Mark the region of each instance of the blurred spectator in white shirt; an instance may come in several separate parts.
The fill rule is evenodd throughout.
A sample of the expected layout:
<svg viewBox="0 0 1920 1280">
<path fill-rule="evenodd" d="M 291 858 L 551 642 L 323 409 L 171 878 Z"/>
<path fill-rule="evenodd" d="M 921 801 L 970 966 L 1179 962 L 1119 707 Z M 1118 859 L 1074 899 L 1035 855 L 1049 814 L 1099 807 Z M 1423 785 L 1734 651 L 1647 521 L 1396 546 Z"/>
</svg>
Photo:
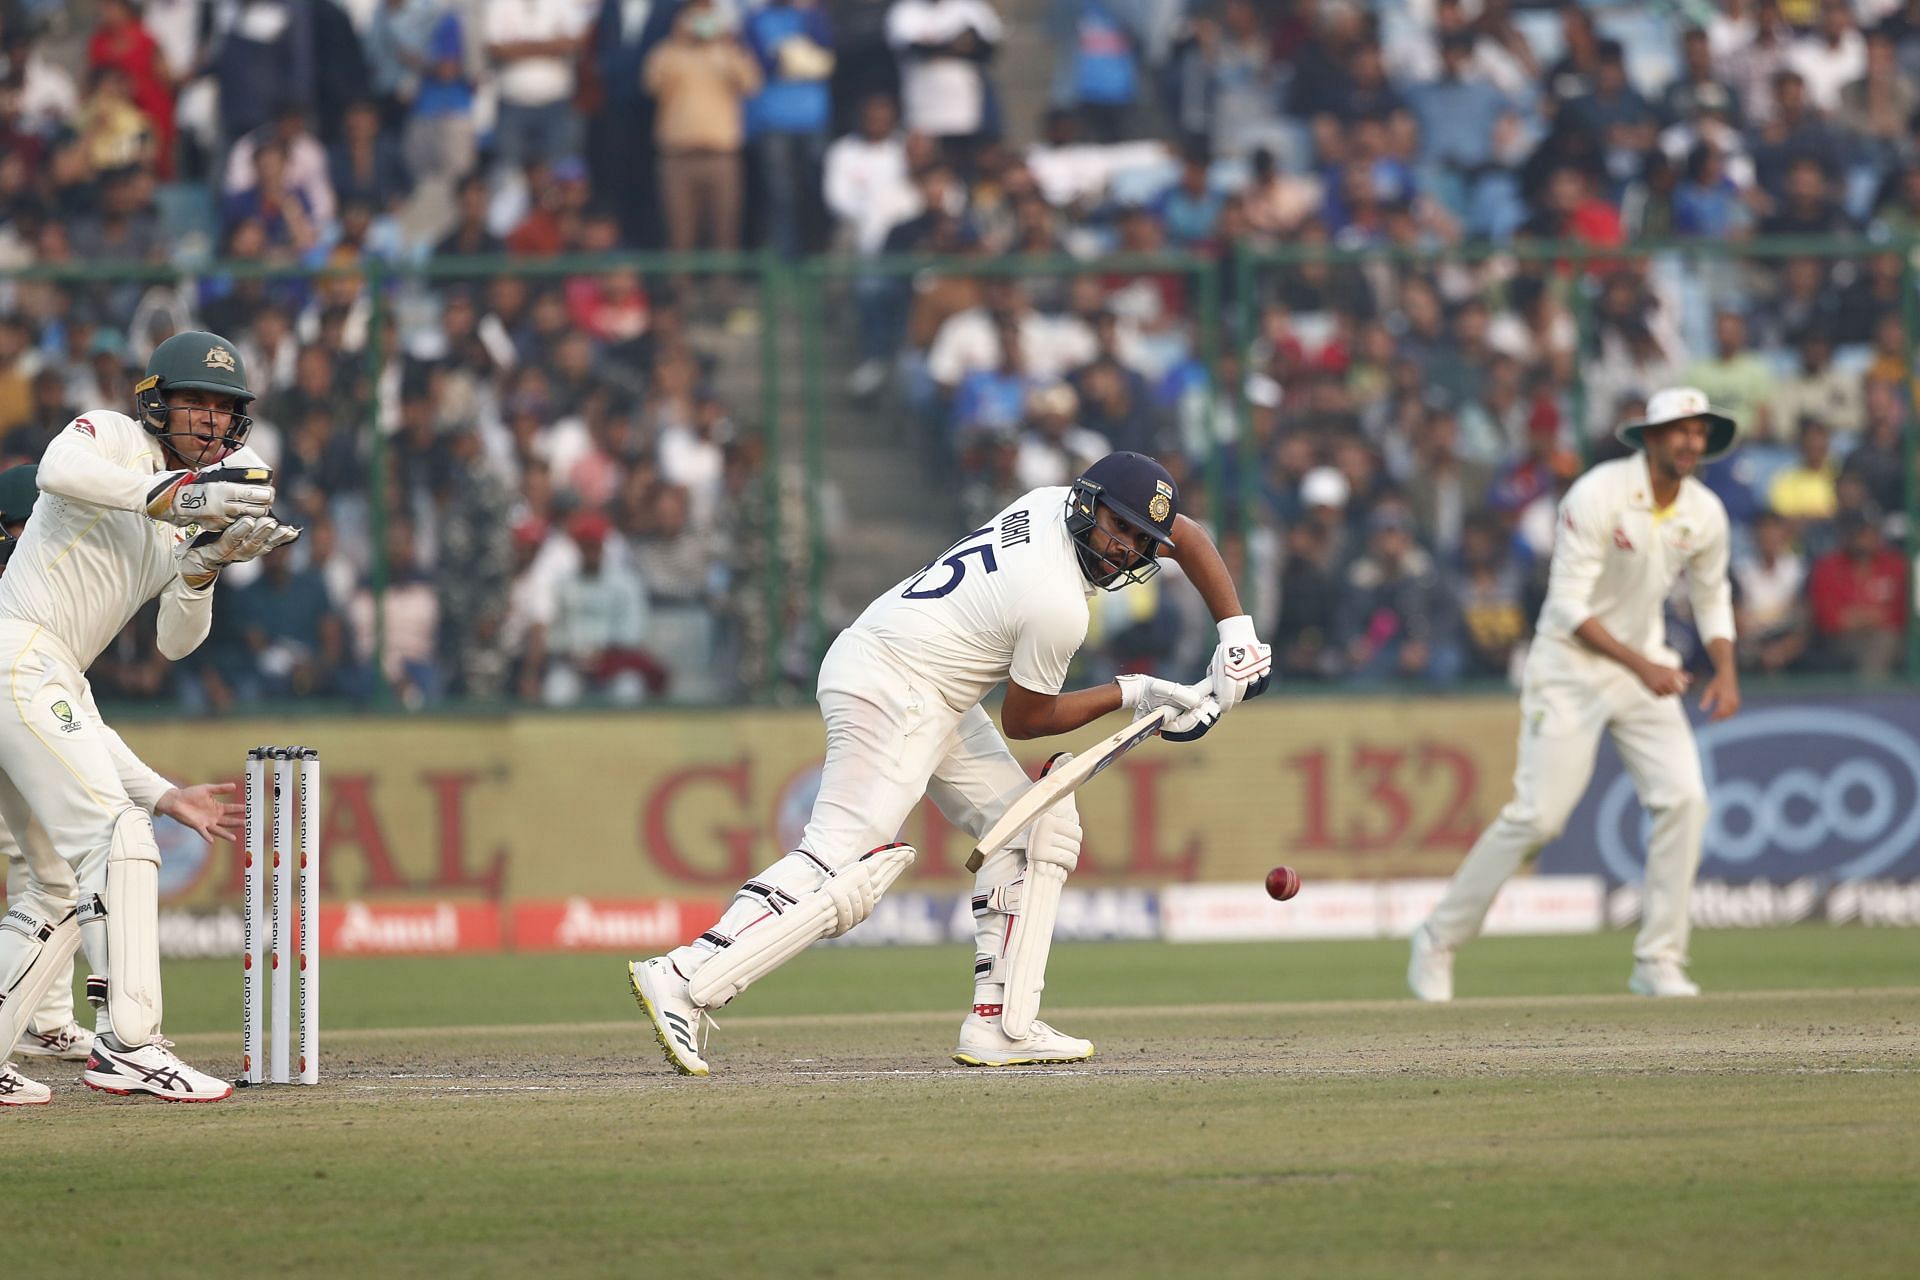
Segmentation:
<svg viewBox="0 0 1920 1280">
<path fill-rule="evenodd" d="M 897 0 L 887 15 L 888 40 L 900 62 L 905 123 L 909 129 L 946 141 L 963 142 L 975 138 L 986 127 L 987 85 L 984 68 L 1004 34 L 1000 17 L 986 0 Z"/>
<path fill-rule="evenodd" d="M 1830 114 L 1839 109 L 1842 89 L 1866 74 L 1866 44 L 1855 23 L 1847 0 L 1822 0 L 1819 17 L 1814 30 L 1795 41 L 1788 54 L 1787 64 L 1802 76 L 1810 103 L 1819 111 Z"/>
<path fill-rule="evenodd" d="M 1763 512 L 1754 520 L 1752 549 L 1735 557 L 1732 574 L 1737 593 L 1736 624 L 1740 666 L 1772 674 L 1784 670 L 1801 656 L 1807 643 L 1807 615 L 1803 598 L 1807 569 L 1800 555 L 1792 548 L 1790 522 L 1770 512 Z"/>
<path fill-rule="evenodd" d="M 891 99 L 877 94 L 861 103 L 858 130 L 834 141 L 825 153 L 823 189 L 826 208 L 849 230 L 854 248 L 863 255 L 881 252 L 890 228 L 920 213 L 921 201 L 908 172 L 905 136 L 897 129 L 897 112 Z"/>
<path fill-rule="evenodd" d="M 1079 399 L 1069 384 L 1059 383 L 1036 390 L 1029 399 L 1029 429 L 1021 434 L 1014 472 L 1022 489 L 1065 485 L 1095 461 L 1113 451 L 1105 437 L 1078 425 Z"/>
<path fill-rule="evenodd" d="M 543 697 L 549 705 L 572 705 L 588 694 L 598 694 L 617 704 L 630 705 L 664 689 L 666 671 L 643 647 L 649 625 L 647 591 L 637 572 L 628 565 L 612 563 L 605 551 L 613 529 L 605 517 L 590 511 L 573 518 L 567 534 L 579 551 L 579 567 L 556 585 L 548 642 L 549 664 Z"/>
</svg>

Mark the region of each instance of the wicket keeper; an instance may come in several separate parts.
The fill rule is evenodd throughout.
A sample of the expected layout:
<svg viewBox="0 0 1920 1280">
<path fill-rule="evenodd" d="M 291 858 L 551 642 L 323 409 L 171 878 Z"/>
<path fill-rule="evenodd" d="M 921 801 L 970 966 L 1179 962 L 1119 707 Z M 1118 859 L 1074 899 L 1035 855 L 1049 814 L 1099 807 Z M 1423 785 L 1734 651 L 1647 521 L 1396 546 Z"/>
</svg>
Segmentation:
<svg viewBox="0 0 1920 1280">
<path fill-rule="evenodd" d="M 0 1059 L 4 1059 L 51 984 L 67 980 L 75 946 L 84 948 L 90 968 L 87 991 L 97 1010 L 94 1043 L 81 1079 L 93 1089 L 119 1094 L 144 1093 L 172 1101 L 215 1101 L 231 1095 L 230 1084 L 181 1062 L 163 1036 L 157 924 L 159 855 L 150 815 L 166 813 L 208 838 L 231 838 L 239 806 L 221 798 L 232 784 L 176 787 L 142 763 L 100 716 L 84 672 L 141 607 L 158 596 L 158 648 L 172 661 L 190 654 L 208 635 L 214 587 L 222 567 L 268 553 L 299 534 L 273 520 L 271 474 L 245 445 L 252 395 L 234 345 L 212 333 L 183 331 L 158 345 L 135 392 L 135 417 L 103 408 L 78 416 L 49 444 L 37 471 L 40 498 L 0 581 L 0 669 L 11 694 L 0 710 L 0 817 L 17 833 L 37 816 L 59 858 L 71 869 L 78 902 L 32 877 L 0 923 Z M 45 1103 L 50 1091 L 7 1068 L 0 1103 Z"/>
</svg>

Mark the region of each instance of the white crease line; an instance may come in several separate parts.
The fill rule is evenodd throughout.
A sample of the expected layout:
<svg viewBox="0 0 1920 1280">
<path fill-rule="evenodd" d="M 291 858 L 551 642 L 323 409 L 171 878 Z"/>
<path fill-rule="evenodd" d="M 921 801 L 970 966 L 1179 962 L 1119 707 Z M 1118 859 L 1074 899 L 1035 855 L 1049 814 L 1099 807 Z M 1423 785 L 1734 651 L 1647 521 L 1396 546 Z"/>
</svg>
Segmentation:
<svg viewBox="0 0 1920 1280">
<path fill-rule="evenodd" d="M 1307 1017 L 1324 1014 L 1400 1011 L 1411 1020 L 1436 1016 L 1436 1010 L 1408 998 L 1366 1000 L 1048 1007 L 1048 1018 L 1130 1021 L 1198 1016 L 1217 1017 Z M 637 1010 L 634 1019 L 586 1022 L 432 1025 L 384 1028 L 327 1029 L 330 1041 L 408 1041 L 423 1034 L 468 1036 L 565 1035 L 623 1035 L 645 1026 Z M 965 1015 L 949 1010 L 737 1016 L 726 1019 L 727 1031 L 796 1027 L 940 1023 L 959 1020 Z M 1550 1013 L 1593 1008 L 1656 1008 L 1646 998 L 1625 993 L 1548 996 L 1509 996 L 1461 998 L 1444 1007 L 1457 1010 L 1524 1008 Z M 1711 1008 L 1722 1002 L 1744 1003 L 1771 1000 L 1830 1002 L 1845 999 L 1920 999 L 1920 986 L 1777 990 L 1715 993 L 1687 1002 L 1690 1008 Z M 231 1043 L 236 1033 L 198 1032 L 172 1037 L 182 1043 Z"/>
</svg>

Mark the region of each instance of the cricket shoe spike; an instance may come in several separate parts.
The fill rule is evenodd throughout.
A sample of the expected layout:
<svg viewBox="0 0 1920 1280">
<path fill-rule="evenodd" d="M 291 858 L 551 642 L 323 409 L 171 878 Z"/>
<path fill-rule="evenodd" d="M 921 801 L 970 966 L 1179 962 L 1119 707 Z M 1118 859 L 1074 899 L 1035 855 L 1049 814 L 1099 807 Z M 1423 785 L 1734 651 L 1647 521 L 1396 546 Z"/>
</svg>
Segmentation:
<svg viewBox="0 0 1920 1280">
<path fill-rule="evenodd" d="M 51 1032 L 27 1031 L 15 1049 L 22 1057 L 36 1057 L 85 1062 L 91 1056 L 95 1040 L 94 1033 L 71 1022 L 64 1027 Z"/>
<path fill-rule="evenodd" d="M 139 1047 L 123 1048 L 111 1036 L 98 1036 L 81 1080 L 92 1089 L 123 1097 L 143 1092 L 173 1102 L 212 1102 L 230 1097 L 234 1089 L 230 1083 L 194 1069 L 172 1052 L 172 1042 L 158 1037 Z"/>
<path fill-rule="evenodd" d="M 1427 926 L 1423 923 L 1413 933 L 1410 943 L 1410 956 L 1407 978 L 1409 988 L 1414 996 L 1423 1002 L 1442 1003 L 1453 1000 L 1453 951 L 1438 944 L 1432 937 Z"/>
<path fill-rule="evenodd" d="M 649 1017 L 657 1039 L 669 1064 L 682 1075 L 704 1077 L 709 1075 L 709 1066 L 702 1056 L 708 1029 L 716 1025 L 706 1011 L 693 1003 L 688 992 L 688 983 L 666 956 L 659 956 L 629 964 L 630 987 L 636 1000 Z"/>
<path fill-rule="evenodd" d="M 1701 994 L 1699 986 L 1690 980 L 1682 967 L 1677 963 L 1670 961 L 1639 961 L 1635 966 L 1629 982 L 1629 990 L 1634 994 L 1652 997 L 1695 997 Z"/>
<path fill-rule="evenodd" d="M 1006 1035 L 1001 1026 L 1001 1005 L 974 1005 L 974 1011 L 963 1021 L 958 1044 L 951 1057 L 959 1065 L 981 1067 L 1006 1067 L 1073 1063 L 1090 1059 L 1096 1050 L 1090 1041 L 1065 1035 L 1035 1018 L 1025 1039 L 1015 1040 Z"/>
<path fill-rule="evenodd" d="M 10 1063 L 0 1063 L 0 1107 L 44 1105 L 50 1103 L 52 1096 L 51 1089 L 24 1076 Z"/>
</svg>

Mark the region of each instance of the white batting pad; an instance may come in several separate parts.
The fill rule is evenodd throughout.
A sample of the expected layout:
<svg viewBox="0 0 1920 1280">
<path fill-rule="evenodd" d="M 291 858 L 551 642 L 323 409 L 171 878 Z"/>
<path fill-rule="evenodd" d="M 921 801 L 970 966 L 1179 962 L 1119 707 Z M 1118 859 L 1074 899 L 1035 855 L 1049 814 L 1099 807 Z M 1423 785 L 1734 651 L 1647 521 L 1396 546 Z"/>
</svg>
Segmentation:
<svg viewBox="0 0 1920 1280">
<path fill-rule="evenodd" d="M 1026 874 L 1022 913 L 1015 918 L 1009 948 L 1001 1026 L 1006 1035 L 1016 1040 L 1026 1039 L 1039 1008 L 1061 892 L 1067 878 L 1068 870 L 1056 864 L 1030 862 Z"/>
<path fill-rule="evenodd" d="M 696 1005 L 709 1009 L 724 1006 L 750 985 L 822 938 L 843 934 L 866 919 L 881 896 L 912 863 L 917 853 L 910 845 L 898 844 L 875 849 L 781 911 L 773 911 L 743 930 L 694 973 L 689 982 L 689 996 Z"/>
<path fill-rule="evenodd" d="M 160 857 L 150 818 L 143 810 L 128 808 L 116 818 L 107 870 L 107 930 L 109 959 L 108 1008 L 113 1034 L 128 1047 L 145 1045 L 160 1031 L 162 1003 L 158 933 L 158 877 Z"/>
<path fill-rule="evenodd" d="M 1077 864 L 1083 836 L 1074 796 L 1068 795 L 1034 823 L 1028 842 L 1026 874 L 1008 945 L 1001 1027 L 1005 1034 L 1016 1040 L 1026 1039 L 1032 1029 L 1045 983 L 1045 974 L 1063 886 Z"/>
<path fill-rule="evenodd" d="M 11 907 L 0 921 L 0 1062 L 8 1058 L 33 1015 L 57 981 L 71 981 L 71 961 L 80 944 L 80 930 L 70 910 L 58 923 L 35 914 L 24 905 Z"/>
</svg>

